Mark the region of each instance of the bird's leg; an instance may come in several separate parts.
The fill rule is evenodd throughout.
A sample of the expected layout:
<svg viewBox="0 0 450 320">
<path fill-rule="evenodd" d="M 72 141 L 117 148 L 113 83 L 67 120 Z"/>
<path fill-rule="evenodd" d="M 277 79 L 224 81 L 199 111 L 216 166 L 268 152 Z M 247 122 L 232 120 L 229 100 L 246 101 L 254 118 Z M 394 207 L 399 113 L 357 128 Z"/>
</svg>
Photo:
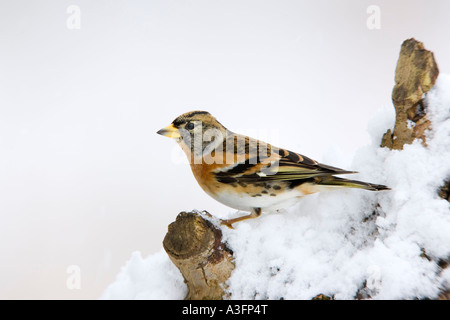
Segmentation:
<svg viewBox="0 0 450 320">
<path fill-rule="evenodd" d="M 261 208 L 253 208 L 251 213 L 248 215 L 243 216 L 239 217 L 233 219 L 221 220 L 221 224 L 233 229 L 232 224 L 237 222 L 249 219 L 253 219 L 258 217 L 260 216 L 262 211 Z"/>
</svg>

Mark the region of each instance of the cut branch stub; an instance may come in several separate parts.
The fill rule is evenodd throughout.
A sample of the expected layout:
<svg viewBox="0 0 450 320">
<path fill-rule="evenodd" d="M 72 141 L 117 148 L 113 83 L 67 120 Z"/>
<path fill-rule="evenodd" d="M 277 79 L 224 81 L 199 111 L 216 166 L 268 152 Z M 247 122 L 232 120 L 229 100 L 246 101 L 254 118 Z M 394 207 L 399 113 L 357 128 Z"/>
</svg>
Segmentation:
<svg viewBox="0 0 450 320">
<path fill-rule="evenodd" d="M 190 300 L 200 300 L 204 299 L 215 300 L 222 299 L 224 295 L 224 284 L 231 274 L 234 267 L 232 252 L 226 246 L 222 241 L 222 232 L 214 224 L 197 212 L 181 212 L 177 217 L 175 222 L 170 224 L 166 235 L 163 242 L 164 248 L 173 263 L 178 267 L 184 278 L 188 288 L 188 293 L 185 299 Z"/>
<path fill-rule="evenodd" d="M 422 43 L 413 39 L 408 39 L 403 42 L 396 68 L 395 75 L 395 84 L 392 94 L 392 99 L 396 112 L 396 119 L 394 131 L 388 130 L 383 137 L 381 146 L 393 149 L 403 149 L 404 144 L 410 144 L 415 139 L 420 139 L 425 143 L 424 131 L 430 127 L 430 122 L 426 116 L 426 107 L 423 102 L 424 96 L 434 85 L 439 73 L 438 67 L 432 52 L 425 49 Z"/>
</svg>

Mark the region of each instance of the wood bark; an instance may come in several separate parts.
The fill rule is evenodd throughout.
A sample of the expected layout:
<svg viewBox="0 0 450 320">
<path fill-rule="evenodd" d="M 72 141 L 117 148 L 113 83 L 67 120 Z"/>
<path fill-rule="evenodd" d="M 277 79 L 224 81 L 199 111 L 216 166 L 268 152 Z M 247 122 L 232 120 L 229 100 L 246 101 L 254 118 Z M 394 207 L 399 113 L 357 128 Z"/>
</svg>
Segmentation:
<svg viewBox="0 0 450 320">
<path fill-rule="evenodd" d="M 395 84 L 392 94 L 392 99 L 396 113 L 396 117 L 395 126 L 393 132 L 389 129 L 382 138 L 381 146 L 393 149 L 401 150 L 405 144 L 410 144 L 415 139 L 421 139 L 424 144 L 426 143 L 425 135 L 425 131 L 430 128 L 430 122 L 426 117 L 427 108 L 424 102 L 425 95 L 434 85 L 439 74 L 439 70 L 432 52 L 425 49 L 422 43 L 414 39 L 408 39 L 402 44 L 395 72 Z"/>
<path fill-rule="evenodd" d="M 163 242 L 163 246 L 173 263 L 178 267 L 184 278 L 188 288 L 188 293 L 185 299 L 190 300 L 217 300 L 222 299 L 225 294 L 225 283 L 234 268 L 232 251 L 222 241 L 222 230 L 212 222 L 212 217 L 208 214 L 196 212 L 181 212 L 177 217 L 175 222 L 169 225 L 168 231 Z"/>
</svg>

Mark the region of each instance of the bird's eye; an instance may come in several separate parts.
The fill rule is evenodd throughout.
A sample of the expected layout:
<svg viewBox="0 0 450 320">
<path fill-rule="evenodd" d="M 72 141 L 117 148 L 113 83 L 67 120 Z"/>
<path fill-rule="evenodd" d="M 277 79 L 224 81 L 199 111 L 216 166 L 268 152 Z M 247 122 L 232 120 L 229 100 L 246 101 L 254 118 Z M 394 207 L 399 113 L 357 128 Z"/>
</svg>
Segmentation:
<svg viewBox="0 0 450 320">
<path fill-rule="evenodd" d="M 192 122 L 188 122 L 186 125 L 186 129 L 188 130 L 192 130 L 195 126 L 196 125 Z"/>
</svg>

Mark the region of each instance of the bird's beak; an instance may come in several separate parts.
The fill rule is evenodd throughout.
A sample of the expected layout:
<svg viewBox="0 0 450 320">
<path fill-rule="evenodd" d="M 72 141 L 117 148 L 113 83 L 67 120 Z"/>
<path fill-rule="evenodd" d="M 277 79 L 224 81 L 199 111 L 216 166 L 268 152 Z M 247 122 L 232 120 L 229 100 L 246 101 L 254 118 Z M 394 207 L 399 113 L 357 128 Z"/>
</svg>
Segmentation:
<svg viewBox="0 0 450 320">
<path fill-rule="evenodd" d="M 181 138 L 181 135 L 178 129 L 172 124 L 156 132 L 159 134 L 174 139 Z"/>
</svg>

